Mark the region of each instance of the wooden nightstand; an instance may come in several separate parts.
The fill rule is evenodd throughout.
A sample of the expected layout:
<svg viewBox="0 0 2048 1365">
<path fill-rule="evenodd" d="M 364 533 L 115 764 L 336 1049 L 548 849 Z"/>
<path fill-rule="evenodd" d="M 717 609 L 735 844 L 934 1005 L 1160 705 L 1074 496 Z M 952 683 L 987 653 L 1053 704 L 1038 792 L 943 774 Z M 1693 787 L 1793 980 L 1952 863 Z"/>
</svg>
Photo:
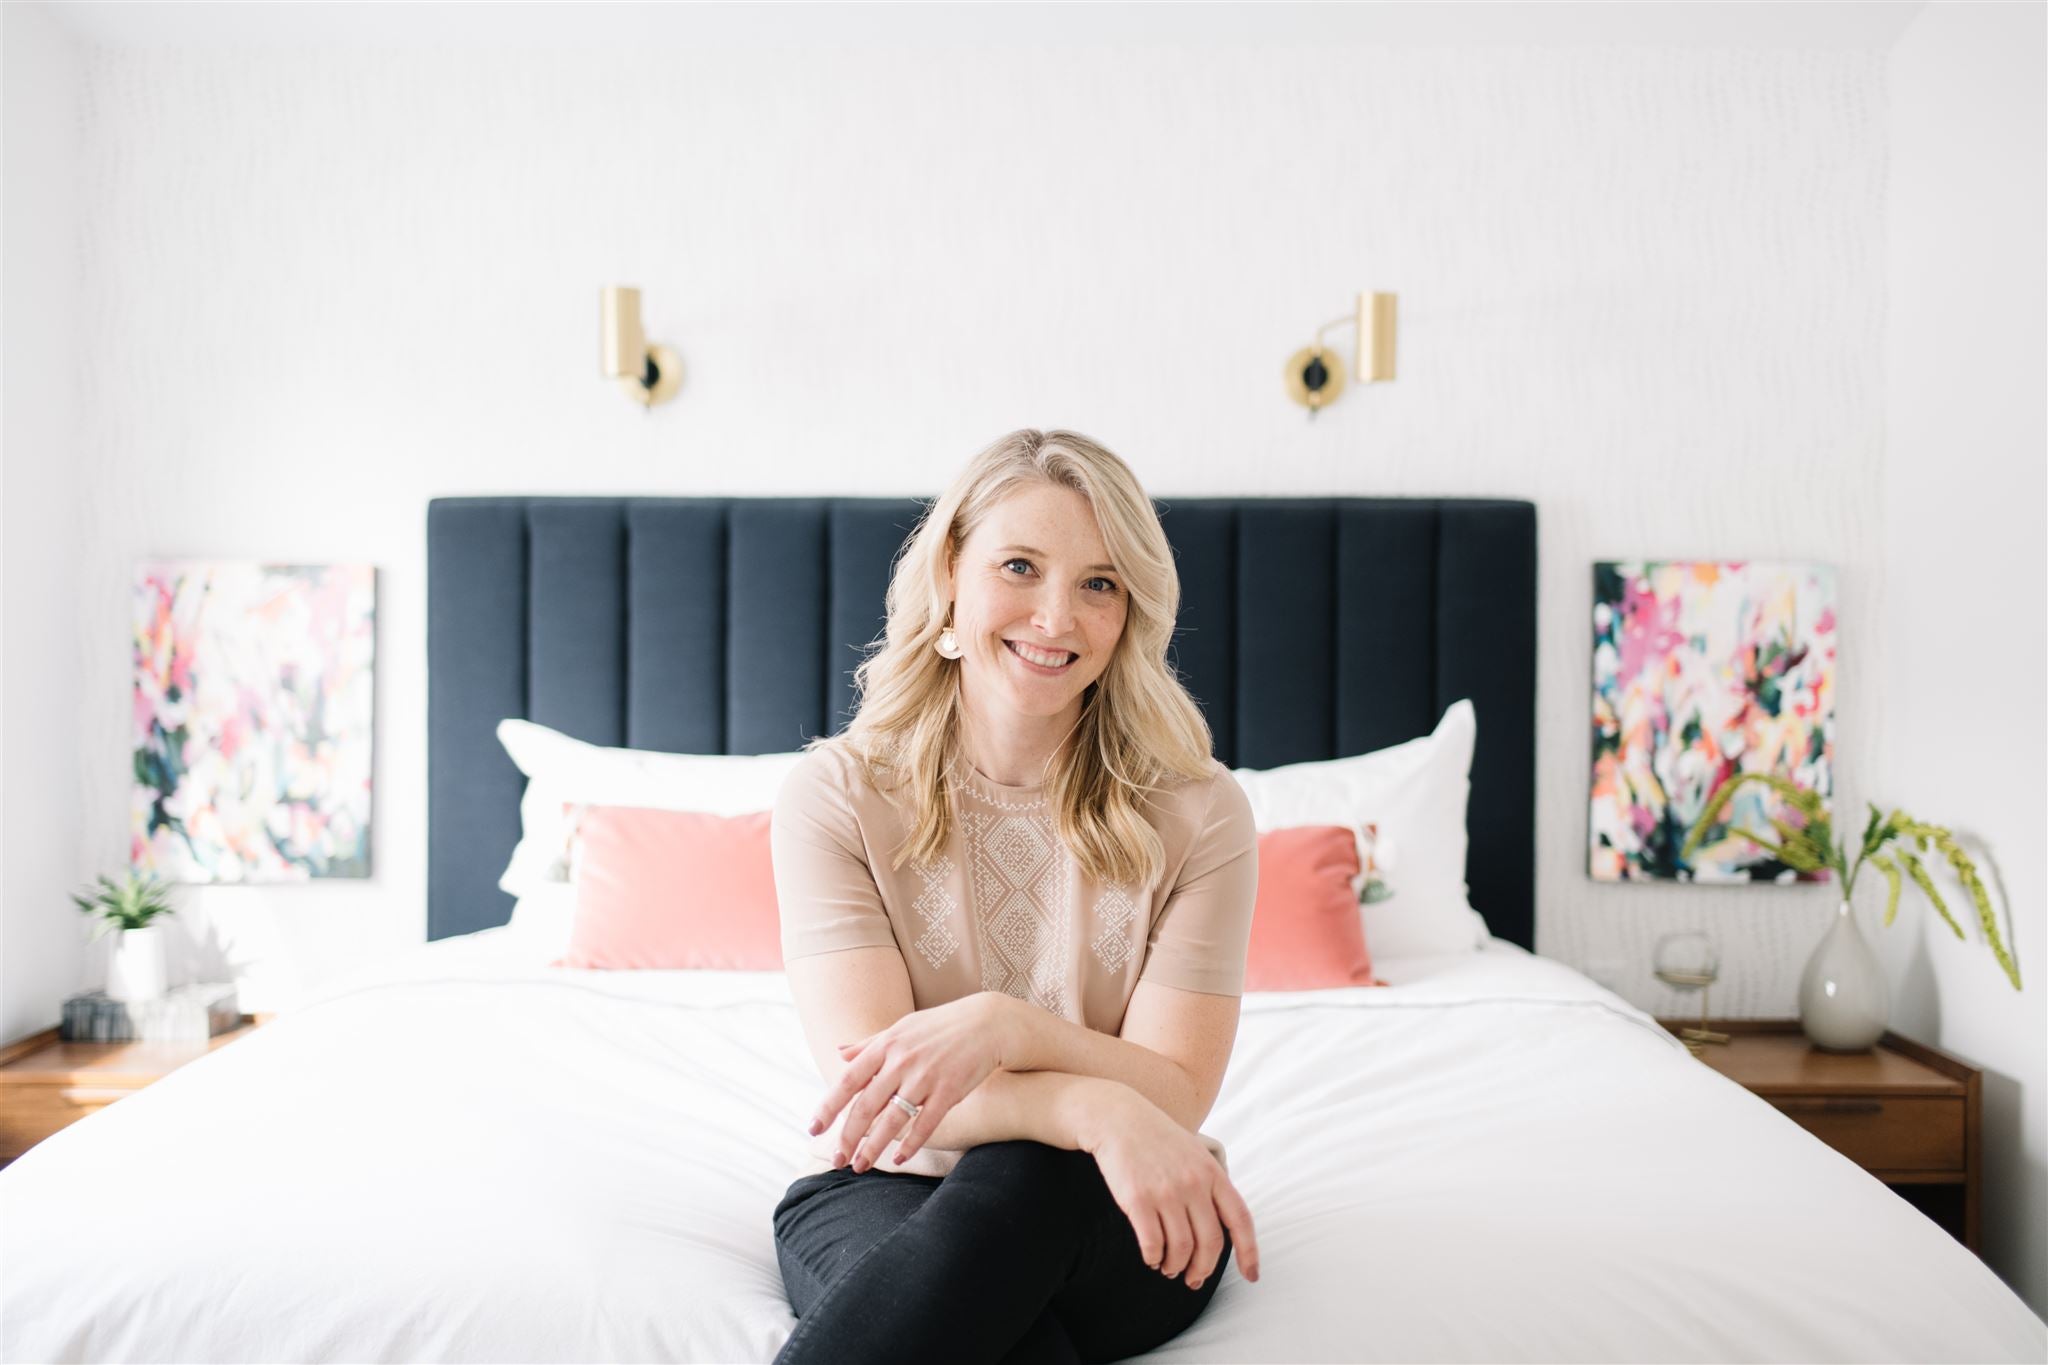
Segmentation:
<svg viewBox="0 0 2048 1365">
<path fill-rule="evenodd" d="M 34 1144 L 80 1118 L 147 1085 L 184 1064 L 246 1034 L 270 1016 L 244 1014 L 240 1026 L 206 1040 L 171 1042 L 63 1042 L 56 1027 L 0 1048 L 0 1166 L 5 1166 Z"/>
<path fill-rule="evenodd" d="M 1729 1044 L 1704 1046 L 1699 1060 L 1761 1097 L 1884 1182 L 1973 1251 L 1979 1252 L 1981 1071 L 1933 1048 L 1888 1032 L 1869 1053 L 1837 1054 L 1814 1049 L 1793 1020 L 1712 1020 L 1708 1027 L 1732 1035 Z M 1698 1020 L 1660 1020 L 1673 1034 Z"/>
</svg>

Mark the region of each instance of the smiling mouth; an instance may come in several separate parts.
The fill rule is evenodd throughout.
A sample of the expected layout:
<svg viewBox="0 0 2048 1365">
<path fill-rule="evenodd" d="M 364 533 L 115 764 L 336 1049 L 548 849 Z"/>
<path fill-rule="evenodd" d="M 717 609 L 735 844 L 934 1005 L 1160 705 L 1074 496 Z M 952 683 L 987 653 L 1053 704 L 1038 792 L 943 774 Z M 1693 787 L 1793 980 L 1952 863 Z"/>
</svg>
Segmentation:
<svg viewBox="0 0 2048 1365">
<path fill-rule="evenodd" d="M 1071 665 L 1079 656 L 1069 651 L 1041 651 L 1023 646 L 1016 641 L 1005 639 L 1004 644 L 1008 650 L 1033 668 L 1046 672 L 1059 672 Z"/>
</svg>

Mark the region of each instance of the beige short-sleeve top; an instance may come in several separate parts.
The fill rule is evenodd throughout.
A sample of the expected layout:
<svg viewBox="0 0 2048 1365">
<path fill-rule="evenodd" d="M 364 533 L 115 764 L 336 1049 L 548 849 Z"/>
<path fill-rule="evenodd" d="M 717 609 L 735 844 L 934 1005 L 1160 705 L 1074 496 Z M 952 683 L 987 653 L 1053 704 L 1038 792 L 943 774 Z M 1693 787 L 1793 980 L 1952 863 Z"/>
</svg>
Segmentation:
<svg viewBox="0 0 2048 1365">
<path fill-rule="evenodd" d="M 947 846 L 931 865 L 889 866 L 910 828 L 898 798 L 874 788 L 851 753 L 830 746 L 809 752 L 781 787 L 770 827 L 783 959 L 866 946 L 895 946 L 905 961 L 917 1010 L 944 1004 L 982 990 L 1001 991 L 1087 1027 L 1116 1036 L 1138 980 L 1218 995 L 1241 995 L 1256 886 L 1258 846 L 1248 799 L 1224 766 L 1212 759 L 1208 775 L 1152 795 L 1140 809 L 1162 840 L 1165 856 L 1157 878 L 1136 884 L 1099 884 L 1087 877 L 1058 837 L 1046 788 L 997 784 L 961 761 Z M 873 1169 L 943 1175 L 959 1153 L 926 1147 L 900 1169 L 885 1161 Z M 811 1140 L 812 1170 L 828 1169 L 836 1127 Z M 1220 1143 L 1203 1139 L 1221 1158 Z"/>
</svg>

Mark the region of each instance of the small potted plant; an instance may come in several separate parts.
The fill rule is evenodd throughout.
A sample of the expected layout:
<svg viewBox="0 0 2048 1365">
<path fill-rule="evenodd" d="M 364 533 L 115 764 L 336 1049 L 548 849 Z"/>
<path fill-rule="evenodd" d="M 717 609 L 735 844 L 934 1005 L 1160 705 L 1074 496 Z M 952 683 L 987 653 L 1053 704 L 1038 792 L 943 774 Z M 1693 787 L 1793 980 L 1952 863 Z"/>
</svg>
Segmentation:
<svg viewBox="0 0 2048 1365">
<path fill-rule="evenodd" d="M 120 884 L 101 874 L 95 887 L 71 898 L 81 912 L 100 920 L 88 942 L 96 941 L 110 930 L 118 934 L 109 963 L 106 995 L 115 1000 L 134 1001 L 161 995 L 166 991 L 166 957 L 161 928 L 152 921 L 175 913 L 166 888 L 153 878 L 141 878 L 131 872 Z"/>
<path fill-rule="evenodd" d="M 1720 787 L 1689 834 L 1680 856 L 1687 859 L 1716 826 L 1733 795 L 1746 782 L 1762 783 L 1782 795 L 1793 808 L 1786 818 L 1770 818 L 1776 841 L 1738 827 L 1721 831 L 1756 843 L 1798 873 L 1830 869 L 1842 885 L 1837 920 L 1809 957 L 1800 986 L 1801 1023 L 1810 1040 L 1829 1050 L 1860 1051 L 1882 1036 L 1888 1013 L 1888 993 L 1879 963 L 1855 927 L 1851 899 L 1858 873 L 1866 863 L 1885 875 L 1889 889 L 1883 925 L 1894 922 L 1904 881 L 1911 879 L 1960 940 L 1967 936 L 1942 899 L 1921 857 L 1931 847 L 1947 862 L 1972 901 L 1987 944 L 2016 991 L 2022 988 L 2017 966 L 2001 941 L 1993 907 L 1976 867 L 1948 829 L 1913 820 L 1900 809 L 1885 817 L 1873 803 L 1866 827 L 1851 859 L 1850 848 L 1837 840 L 1822 798 L 1774 774 L 1739 773 Z"/>
</svg>

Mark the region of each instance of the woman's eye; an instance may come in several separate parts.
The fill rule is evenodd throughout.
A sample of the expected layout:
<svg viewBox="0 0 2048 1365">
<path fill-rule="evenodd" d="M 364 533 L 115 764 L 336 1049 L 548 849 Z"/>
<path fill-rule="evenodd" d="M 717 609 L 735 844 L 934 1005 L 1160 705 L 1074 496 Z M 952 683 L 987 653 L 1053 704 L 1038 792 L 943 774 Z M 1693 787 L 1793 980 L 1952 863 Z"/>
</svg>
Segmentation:
<svg viewBox="0 0 2048 1365">
<path fill-rule="evenodd" d="M 1096 576 L 1085 581 L 1084 586 L 1093 592 L 1111 594 L 1118 593 L 1118 587 L 1115 581 L 1106 577 Z M 1033 566 L 1029 560 L 1021 558 L 1013 558 L 1001 563 L 1000 568 L 1006 571 L 1015 570 L 1022 572 L 1033 571 Z"/>
</svg>

